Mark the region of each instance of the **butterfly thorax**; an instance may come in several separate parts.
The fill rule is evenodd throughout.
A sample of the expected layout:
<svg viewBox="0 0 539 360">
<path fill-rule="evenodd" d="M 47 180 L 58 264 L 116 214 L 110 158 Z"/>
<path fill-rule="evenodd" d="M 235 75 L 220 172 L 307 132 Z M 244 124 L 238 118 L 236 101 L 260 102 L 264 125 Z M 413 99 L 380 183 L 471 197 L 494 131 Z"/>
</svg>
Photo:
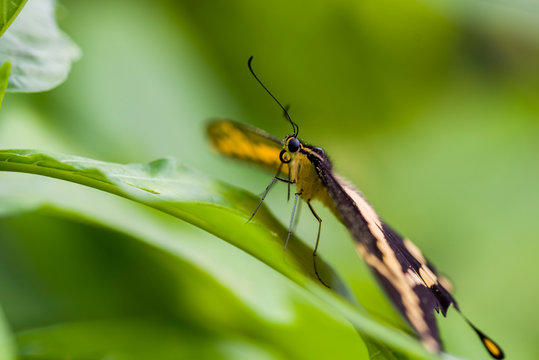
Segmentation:
<svg viewBox="0 0 539 360">
<path fill-rule="evenodd" d="M 291 162 L 289 163 L 290 171 L 290 179 L 296 183 L 297 191 L 305 201 L 318 200 L 335 213 L 335 206 L 328 193 L 327 188 L 319 176 L 316 168 L 327 168 L 328 172 L 331 168 L 331 164 L 322 149 L 303 144 L 298 152 L 291 154 Z"/>
</svg>

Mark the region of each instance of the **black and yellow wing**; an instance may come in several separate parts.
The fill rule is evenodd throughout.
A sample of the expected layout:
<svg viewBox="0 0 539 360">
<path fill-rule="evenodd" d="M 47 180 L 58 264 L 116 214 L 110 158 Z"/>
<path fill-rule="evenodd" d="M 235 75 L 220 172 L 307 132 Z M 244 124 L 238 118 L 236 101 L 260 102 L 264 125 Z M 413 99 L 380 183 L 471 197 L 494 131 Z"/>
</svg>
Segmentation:
<svg viewBox="0 0 539 360">
<path fill-rule="evenodd" d="M 432 351 L 437 352 L 441 350 L 440 339 L 433 311 L 441 312 L 445 315 L 450 304 L 457 306 L 455 301 L 449 292 L 439 283 L 437 275 L 428 265 L 426 260 L 416 247 L 409 241 L 405 240 L 379 218 L 376 212 L 355 187 L 345 180 L 334 174 L 329 161 L 326 156 L 310 156 L 309 159 L 329 196 L 330 207 L 347 228 L 353 237 L 355 241 L 357 251 L 369 266 L 394 305 L 418 334 L 424 346 Z"/>
<path fill-rule="evenodd" d="M 409 239 L 404 239 L 395 231 L 381 220 L 374 210 L 357 189 L 343 179 L 328 171 L 321 163 L 316 169 L 329 194 L 340 219 L 348 229 L 354 238 L 358 252 L 369 266 L 393 303 L 419 336 L 422 343 L 429 350 L 439 352 L 442 348 L 434 312 L 445 314 L 451 304 L 460 312 L 457 304 L 450 292 L 451 286 L 448 280 L 439 275 L 417 247 Z M 496 359 L 504 359 L 504 354 L 500 347 L 467 320 L 470 325 L 476 332 L 489 353 Z"/>
<path fill-rule="evenodd" d="M 272 135 L 252 126 L 228 120 L 216 120 L 207 125 L 207 133 L 213 146 L 222 154 L 258 165 L 276 173 L 281 166 L 281 174 L 288 174 L 288 164 L 282 164 L 279 158 L 279 154 L 283 148 L 283 144 L 282 140 L 277 138 Z"/>
<path fill-rule="evenodd" d="M 439 281 L 436 273 L 430 266 L 417 247 L 408 240 L 405 240 L 381 220 L 371 206 L 353 186 L 333 173 L 330 162 L 324 154 L 317 153 L 309 147 L 307 159 L 314 167 L 323 187 L 329 196 L 324 198 L 326 204 L 344 224 L 349 230 L 356 242 L 356 249 L 370 267 L 394 305 L 418 334 L 424 346 L 433 351 L 441 351 L 440 340 L 434 314 L 434 310 L 445 315 L 448 308 L 452 303 L 457 308 L 455 300 Z M 226 120 L 218 120 L 209 124 L 207 131 L 213 145 L 217 150 L 225 155 L 253 163 L 275 171 L 282 165 L 278 155 L 283 148 L 282 141 L 260 129 L 244 124 Z"/>
</svg>

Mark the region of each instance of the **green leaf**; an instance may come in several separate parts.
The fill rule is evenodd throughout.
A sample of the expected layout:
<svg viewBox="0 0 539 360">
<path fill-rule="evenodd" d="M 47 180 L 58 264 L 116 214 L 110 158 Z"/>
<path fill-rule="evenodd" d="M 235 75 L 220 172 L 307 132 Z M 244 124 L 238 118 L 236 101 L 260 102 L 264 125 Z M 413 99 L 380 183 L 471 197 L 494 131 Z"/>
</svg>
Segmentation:
<svg viewBox="0 0 539 360">
<path fill-rule="evenodd" d="M 299 241 L 293 241 L 290 250 L 286 252 L 290 259 L 284 260 L 282 254 L 282 239 L 286 237 L 286 231 L 265 208 L 261 208 L 251 226 L 243 226 L 258 203 L 258 198 L 244 191 L 211 179 L 184 166 L 178 166 L 173 159 L 160 159 L 147 164 L 133 164 L 123 165 L 98 161 L 74 156 L 42 153 L 30 150 L 0 151 L 0 169 L 11 171 L 28 172 L 62 179 L 85 185 L 135 200 L 187 221 L 208 231 L 243 249 L 266 262 L 283 273 L 291 272 L 290 277 L 299 272 L 306 276 L 316 279 L 313 271 L 311 250 Z M 322 276 L 327 276 L 327 281 L 345 296 L 351 297 L 344 285 L 327 264 L 320 260 L 319 266 Z M 239 228 L 230 225 L 235 223 Z M 251 237 L 251 241 L 243 240 Z M 290 271 L 295 267 L 295 272 Z"/>
<path fill-rule="evenodd" d="M 2 36 L 6 30 L 17 16 L 24 6 L 28 0 L 3 0 L 0 9 L 0 36 Z"/>
<path fill-rule="evenodd" d="M 18 92 L 35 92 L 49 90 L 59 85 L 66 79 L 71 67 L 72 62 L 80 58 L 80 50 L 71 40 L 71 39 L 58 28 L 55 18 L 55 0 L 50 0 L 31 1 L 21 12 L 19 16 L 0 39 L 0 63 L 10 62 L 12 66 L 7 91 Z"/>
<path fill-rule="evenodd" d="M 0 109 L 8 84 L 8 80 L 11 68 L 11 64 L 9 62 L 5 62 L 0 68 Z"/>
<path fill-rule="evenodd" d="M 0 228 L 6 236 L 0 244 L 10 254 L 8 263 L 30 265 L 10 267 L 0 261 L 1 273 L 8 273 L 10 278 L 39 278 L 39 287 L 30 292 L 20 281 L 14 282 L 1 294 L 16 326 L 26 329 L 43 326 L 43 318 L 48 319 L 47 323 L 76 322 L 107 318 L 114 322 L 121 318 L 150 319 L 160 323 L 180 322 L 181 327 L 207 338 L 239 337 L 247 340 L 258 348 L 271 348 L 283 358 L 303 360 L 332 357 L 346 358 L 353 354 L 359 359 L 368 359 L 367 351 L 355 332 L 342 317 L 334 315 L 331 308 L 254 258 L 208 234 L 166 215 L 124 200 L 58 182 L 40 179 L 51 185 L 46 192 L 72 187 L 74 191 L 67 190 L 66 196 L 82 201 L 90 211 L 82 211 L 81 215 L 47 206 L 31 213 L 0 220 Z M 59 360 L 73 355 L 72 349 L 59 346 L 37 349 L 44 357 L 53 349 Z M 103 345 L 102 350 L 113 351 L 123 342 L 118 338 Z M 64 337 L 57 333 L 60 338 L 47 337 L 49 342 L 62 343 Z M 21 353 L 25 354 L 25 344 L 18 339 Z M 44 198 L 37 193 L 37 199 L 36 205 Z M 88 202 L 88 197 L 104 200 Z M 149 350 L 156 345 L 150 343 L 145 346 Z M 80 349 L 92 350 L 89 344 Z M 39 179 L 26 177 L 32 183 Z"/>
<path fill-rule="evenodd" d="M 182 166 L 177 166 L 172 159 L 162 159 L 146 164 L 134 164 L 124 165 L 109 163 L 73 156 L 42 153 L 30 150 L 0 150 L 0 170 L 32 173 L 66 180 L 95 188 L 134 200 L 189 222 L 221 238 L 254 256 L 328 304 L 352 323 L 355 328 L 369 340 L 380 342 L 414 358 L 437 358 L 421 347 L 415 339 L 402 332 L 378 323 L 354 304 L 354 298 L 340 279 L 330 267 L 320 259 L 318 264 L 321 275 L 332 287 L 331 292 L 322 286 L 313 274 L 312 251 L 296 239 L 292 239 L 291 245 L 284 255 L 282 250 L 287 231 L 263 206 L 250 225 L 244 224 L 259 200 L 253 195 L 229 185 L 212 180 L 201 174 Z"/>
<path fill-rule="evenodd" d="M 109 359 L 138 359 L 142 360 L 151 359 L 169 360 L 184 359 L 259 359 L 263 360 L 274 359 L 287 359 L 275 350 L 252 340 L 234 336 L 208 333 L 200 329 L 194 329 L 185 325 L 172 322 L 160 322 L 144 320 L 114 320 L 64 324 L 22 332 L 17 337 L 20 348 L 20 359 L 86 359 L 90 358 Z"/>
<path fill-rule="evenodd" d="M 11 360 L 15 358 L 14 354 L 14 350 L 13 339 L 11 334 L 7 323 L 4 316 L 2 311 L 0 307 L 0 360 Z"/>
</svg>

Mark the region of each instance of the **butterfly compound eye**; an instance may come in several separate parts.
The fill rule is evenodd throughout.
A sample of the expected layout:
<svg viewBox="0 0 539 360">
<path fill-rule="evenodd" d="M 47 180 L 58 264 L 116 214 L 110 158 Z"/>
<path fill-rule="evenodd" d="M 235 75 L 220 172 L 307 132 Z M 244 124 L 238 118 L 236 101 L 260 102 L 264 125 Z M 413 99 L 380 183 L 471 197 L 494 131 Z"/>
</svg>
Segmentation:
<svg viewBox="0 0 539 360">
<path fill-rule="evenodd" d="M 293 137 L 295 138 L 290 139 L 288 143 L 288 151 L 293 153 L 298 151 L 300 147 L 300 142 L 297 138 Z"/>
</svg>

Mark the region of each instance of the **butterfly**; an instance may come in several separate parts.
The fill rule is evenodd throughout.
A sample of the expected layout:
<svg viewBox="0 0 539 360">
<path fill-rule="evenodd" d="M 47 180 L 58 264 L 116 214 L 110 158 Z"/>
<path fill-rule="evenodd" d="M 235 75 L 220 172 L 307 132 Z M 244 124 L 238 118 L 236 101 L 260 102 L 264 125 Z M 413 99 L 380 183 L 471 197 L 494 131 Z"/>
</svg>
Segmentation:
<svg viewBox="0 0 539 360">
<path fill-rule="evenodd" d="M 298 138 L 299 127 L 291 118 L 288 112 L 259 79 L 252 69 L 252 56 L 248 62 L 249 69 L 254 77 L 264 89 L 280 106 L 286 119 L 292 125 L 292 133 L 281 139 L 249 125 L 227 120 L 216 120 L 209 124 L 207 129 L 208 135 L 214 147 L 222 154 L 265 167 L 277 172 L 261 198 L 260 205 L 273 185 L 278 181 L 297 187 L 288 238 L 291 232 L 296 205 L 299 197 L 305 201 L 314 217 L 319 221 L 318 232 L 313 253 L 313 263 L 315 274 L 323 285 L 328 286 L 319 275 L 316 265 L 316 255 L 320 238 L 322 221 L 312 206 L 312 202 L 316 200 L 322 202 L 347 228 L 355 242 L 355 249 L 367 264 L 395 307 L 417 334 L 423 346 L 433 352 L 443 351 L 434 312 L 441 313 L 445 316 L 450 305 L 460 312 L 459 306 L 450 292 L 452 287 L 448 280 L 437 272 L 435 268 L 412 242 L 399 234 L 382 220 L 365 198 L 351 183 L 335 173 L 331 162 L 322 148 L 310 145 Z M 504 359 L 504 354 L 501 348 L 463 316 L 466 321 L 477 334 L 488 352 L 494 359 Z M 257 206 L 251 218 L 256 214 Z"/>
</svg>

